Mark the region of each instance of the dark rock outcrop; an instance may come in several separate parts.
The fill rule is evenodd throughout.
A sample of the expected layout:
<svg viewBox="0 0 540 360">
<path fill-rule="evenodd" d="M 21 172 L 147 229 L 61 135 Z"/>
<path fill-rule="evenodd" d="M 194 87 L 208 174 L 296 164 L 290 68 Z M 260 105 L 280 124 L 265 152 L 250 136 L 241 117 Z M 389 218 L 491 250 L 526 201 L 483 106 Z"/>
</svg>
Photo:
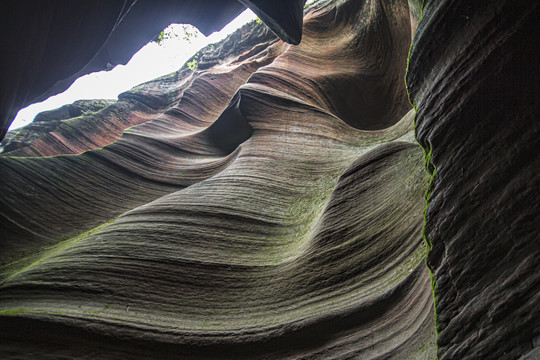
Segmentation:
<svg viewBox="0 0 540 360">
<path fill-rule="evenodd" d="M 250 8 L 259 18 L 273 30 L 280 39 L 289 43 L 296 45 L 300 43 L 302 36 L 303 10 L 306 0 L 298 0 L 282 1 L 279 5 L 275 2 L 256 0 L 238 0 L 243 4 Z"/>
<path fill-rule="evenodd" d="M 417 136 L 427 155 L 428 167 L 433 177 L 429 192 L 425 236 L 431 247 L 428 263 L 434 274 L 439 350 L 439 359 L 535 359 L 539 357 L 540 315 L 540 131 L 540 67 L 540 57 L 537 37 L 540 32 L 540 3 L 531 1 L 488 1 L 480 3 L 456 0 L 428 1 L 412 45 L 407 81 L 411 98 L 417 108 Z"/>
</svg>

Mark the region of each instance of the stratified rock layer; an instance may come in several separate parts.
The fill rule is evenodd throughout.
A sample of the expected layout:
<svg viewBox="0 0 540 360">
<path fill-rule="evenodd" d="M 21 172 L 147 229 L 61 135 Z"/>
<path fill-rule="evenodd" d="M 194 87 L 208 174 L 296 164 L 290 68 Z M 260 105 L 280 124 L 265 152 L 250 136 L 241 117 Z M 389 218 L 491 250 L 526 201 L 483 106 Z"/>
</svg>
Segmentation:
<svg viewBox="0 0 540 360">
<path fill-rule="evenodd" d="M 413 113 L 409 108 L 403 81 L 410 38 L 409 10 L 405 1 L 363 2 L 352 1 L 322 2 L 306 15 L 303 42 L 295 48 L 261 35 L 262 42 L 248 51 L 192 73 L 185 71 L 145 84 L 123 95 L 118 103 L 130 101 L 141 110 L 128 109 L 128 113 L 149 119 L 124 131 L 120 139 L 104 143 L 97 127 L 65 129 L 64 148 L 45 149 L 47 142 L 39 141 L 21 149 L 36 157 L 1 156 L 0 171 L 3 182 L 1 220 L 0 351 L 4 357 L 77 358 L 373 358 L 428 359 L 433 357 L 435 340 L 430 278 L 422 258 L 426 255 L 421 235 L 425 190 L 428 179 L 423 167 L 425 157 L 413 138 Z M 158 99 L 164 103 L 157 111 L 143 110 Z M 77 145 L 94 134 L 95 141 L 84 148 Z M 103 119 L 106 109 L 93 116 Z"/>
<path fill-rule="evenodd" d="M 119 101 L 114 103 L 101 100 L 78 101 L 60 108 L 38 114 L 31 124 L 19 130 L 9 131 L 2 155 L 21 157 L 53 156 L 63 154 L 78 154 L 85 151 L 103 147 L 117 141 L 127 128 L 159 118 L 159 122 L 164 123 L 170 114 L 195 117 L 199 123 L 209 116 L 211 123 L 227 105 L 235 92 L 255 69 L 266 64 L 279 54 L 275 51 L 270 54 L 265 52 L 267 47 L 275 41 L 276 37 L 262 25 L 246 25 L 223 41 L 216 48 L 213 44 L 202 50 L 198 63 L 199 69 L 207 69 L 226 59 L 230 59 L 244 53 L 243 58 L 236 61 L 243 66 L 233 66 L 198 76 L 186 67 L 176 72 L 145 83 L 119 95 Z M 183 98 L 182 114 L 177 114 L 176 104 Z M 202 103 L 208 103 L 208 107 L 201 107 Z M 251 57 L 251 61 L 243 61 Z"/>
<path fill-rule="evenodd" d="M 152 39 L 156 39 L 161 31 L 172 23 L 189 23 L 195 25 L 205 36 L 219 30 L 248 7 L 254 10 L 262 20 L 281 39 L 290 43 L 299 43 L 302 35 L 302 11 L 305 0 L 287 0 L 277 2 L 273 0 L 207 0 L 203 2 L 191 0 L 160 0 L 159 5 L 151 0 L 80 0 L 67 2 L 51 1 L 33 1 L 1 2 L 0 12 L 3 16 L 0 28 L 4 56 L 0 73 L 0 142 L 4 136 L 18 111 L 30 104 L 41 101 L 64 91 L 79 77 L 94 72 L 108 70 L 119 64 L 126 64 L 133 55 Z"/>
<path fill-rule="evenodd" d="M 432 246 L 429 257 L 429 265 L 434 273 L 440 359 L 536 359 L 540 357 L 540 190 L 540 106 L 538 100 L 540 89 L 540 58 L 538 46 L 540 3 L 531 1 L 497 1 L 477 2 L 448 0 L 428 2 L 412 45 L 408 78 L 409 93 L 418 110 L 417 121 L 418 140 L 426 150 L 430 171 L 433 175 L 427 211 L 426 237 Z"/>
</svg>

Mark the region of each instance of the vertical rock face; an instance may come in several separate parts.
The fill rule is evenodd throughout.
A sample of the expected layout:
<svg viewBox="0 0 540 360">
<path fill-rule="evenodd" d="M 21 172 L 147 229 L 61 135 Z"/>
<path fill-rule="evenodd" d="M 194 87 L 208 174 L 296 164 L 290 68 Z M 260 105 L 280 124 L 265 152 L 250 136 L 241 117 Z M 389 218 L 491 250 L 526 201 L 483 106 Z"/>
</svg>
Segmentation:
<svg viewBox="0 0 540 360">
<path fill-rule="evenodd" d="M 302 44 L 294 48 L 259 30 L 238 32 L 235 48 L 241 47 L 243 38 L 258 37 L 260 42 L 240 54 L 227 51 L 227 39 L 203 60 L 195 74 L 186 69 L 148 83 L 122 95 L 118 102 L 92 115 L 96 121 L 115 122 L 119 116 L 113 110 L 122 105 L 124 117 L 141 119 L 119 135 L 107 138 L 108 132 L 81 120 L 58 128 L 19 151 L 18 156 L 0 156 L 1 193 L 0 348 L 3 357 L 78 358 L 377 358 L 428 359 L 434 357 L 435 333 L 429 273 L 422 260 L 425 254 L 422 238 L 424 191 L 429 180 L 424 171 L 424 155 L 413 139 L 413 113 L 409 107 L 403 82 L 410 39 L 409 11 L 406 1 L 322 1 L 306 14 Z"/>
<path fill-rule="evenodd" d="M 441 359 L 539 359 L 540 313 L 540 190 L 540 135 L 538 95 L 540 88 L 538 39 L 540 11 L 538 2 L 491 1 L 479 3 L 455 0 L 427 2 L 413 43 L 407 80 L 410 95 L 418 110 L 417 121 L 418 140 L 426 151 L 433 180 L 431 184 L 425 234 L 432 247 L 428 261 L 436 282 L 436 300 L 439 355 Z"/>
</svg>

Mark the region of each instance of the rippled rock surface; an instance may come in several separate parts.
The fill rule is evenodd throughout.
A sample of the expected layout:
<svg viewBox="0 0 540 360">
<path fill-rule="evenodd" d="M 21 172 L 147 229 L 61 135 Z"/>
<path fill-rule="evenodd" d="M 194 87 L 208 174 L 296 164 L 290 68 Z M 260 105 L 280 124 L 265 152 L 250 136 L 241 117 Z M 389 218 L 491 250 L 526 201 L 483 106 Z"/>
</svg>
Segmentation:
<svg viewBox="0 0 540 360">
<path fill-rule="evenodd" d="M 413 138 L 413 117 L 403 83 L 412 31 L 406 1 L 322 1 L 305 15 L 302 43 L 290 47 L 262 29 L 245 28 L 237 33 L 233 46 L 242 53 L 226 52 L 228 40 L 205 52 L 197 72 L 186 69 L 144 84 L 122 95 L 119 101 L 94 114 L 67 121 L 28 146 L 0 157 L 1 195 L 0 351 L 4 358 L 28 356 L 43 358 L 363 358 L 430 359 L 435 354 L 435 331 L 430 276 L 423 260 L 425 253 L 421 232 L 428 176 L 424 169 L 424 154 Z M 242 39 L 257 37 L 258 41 L 242 50 Z"/>
<path fill-rule="evenodd" d="M 115 100 L 79 100 L 72 103 L 53 110 L 43 112 L 36 115 L 32 122 L 23 128 L 13 130 L 8 132 L 0 144 L 0 151 L 11 156 L 42 156 L 48 153 L 54 155 L 60 152 L 67 152 L 76 151 L 66 149 L 64 137 L 59 139 L 53 135 L 61 132 L 66 128 L 66 124 L 71 124 L 77 127 L 81 127 L 82 120 L 75 120 L 76 118 L 85 117 L 100 111 L 116 102 Z M 87 123 L 97 127 L 107 124 L 113 117 L 116 118 L 118 113 L 111 117 L 101 116 L 96 118 L 92 117 L 86 119 Z M 39 144 L 43 144 L 47 149 L 38 150 Z M 117 130 L 121 135 L 122 127 Z"/>
<path fill-rule="evenodd" d="M 478 3 L 455 0 L 427 2 L 413 42 L 407 79 L 411 99 L 418 109 L 417 122 L 417 138 L 426 151 L 429 169 L 433 177 L 428 199 L 426 237 L 431 249 L 428 261 L 434 275 L 437 316 L 439 359 L 540 359 L 540 174 L 540 108 L 538 98 L 540 91 L 540 57 L 538 46 L 540 7 L 539 2 L 489 1 Z"/>
</svg>

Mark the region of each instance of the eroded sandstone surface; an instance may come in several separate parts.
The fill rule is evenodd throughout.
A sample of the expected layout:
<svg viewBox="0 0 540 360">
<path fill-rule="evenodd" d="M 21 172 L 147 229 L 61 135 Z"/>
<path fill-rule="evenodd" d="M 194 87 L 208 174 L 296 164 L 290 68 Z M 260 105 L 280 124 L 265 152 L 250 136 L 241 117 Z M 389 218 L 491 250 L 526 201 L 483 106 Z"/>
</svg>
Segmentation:
<svg viewBox="0 0 540 360">
<path fill-rule="evenodd" d="M 439 359 L 535 359 L 540 357 L 540 206 L 540 139 L 539 134 L 540 55 L 536 37 L 539 32 L 540 3 L 536 2 L 489 1 L 481 3 L 457 1 L 427 2 L 412 47 L 407 81 L 411 98 L 417 109 L 417 136 L 427 155 L 428 168 L 433 178 L 428 194 L 425 235 L 431 249 L 428 264 L 434 274 L 439 354 Z"/>
<path fill-rule="evenodd" d="M 302 40 L 298 46 L 288 45 L 254 21 L 212 48 L 202 49 L 197 71 L 182 67 L 176 72 L 135 87 L 104 108 L 73 114 L 46 114 L 0 155 L 0 353 L 3 358 L 116 358 L 328 359 L 538 359 L 540 344 L 539 128 L 540 58 L 537 43 L 540 7 L 536 2 L 487 1 L 478 4 L 459 0 L 423 1 L 384 1 L 322 0 L 305 11 Z"/>
<path fill-rule="evenodd" d="M 42 357 L 168 357 L 235 358 L 361 357 L 431 358 L 435 352 L 435 333 L 430 276 L 423 260 L 426 250 L 421 235 L 425 190 L 429 179 L 424 169 L 424 154 L 414 139 L 413 115 L 403 83 L 412 31 L 407 2 L 322 1 L 305 14 L 303 40 L 297 47 L 285 44 L 255 22 L 215 47 L 204 51 L 197 72 L 185 69 L 139 86 L 121 95 L 119 101 L 93 114 L 64 120 L 54 129 L 27 146 L 3 154 L 0 160 L 2 179 L 2 267 L 0 291 L 0 319 L 3 330 L 1 350 L 7 354 L 33 354 Z"/>
</svg>

